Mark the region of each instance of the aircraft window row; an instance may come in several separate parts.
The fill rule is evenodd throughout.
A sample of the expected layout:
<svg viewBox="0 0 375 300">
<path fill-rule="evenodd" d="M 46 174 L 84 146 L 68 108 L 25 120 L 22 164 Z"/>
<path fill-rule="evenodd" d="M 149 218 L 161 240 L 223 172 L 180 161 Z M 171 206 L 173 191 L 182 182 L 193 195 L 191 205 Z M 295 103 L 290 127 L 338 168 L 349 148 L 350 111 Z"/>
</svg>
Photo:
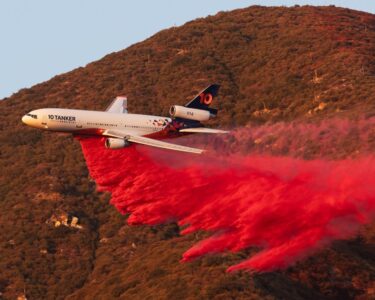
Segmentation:
<svg viewBox="0 0 375 300">
<path fill-rule="evenodd" d="M 107 126 L 112 126 L 117 127 L 117 124 L 113 124 L 99 123 L 92 123 L 88 122 L 87 125 L 92 125 Z"/>
<path fill-rule="evenodd" d="M 136 128 L 149 129 L 154 129 L 156 132 L 158 129 L 152 126 L 136 126 L 128 125 L 124 125 L 124 127 L 132 128 Z"/>
<path fill-rule="evenodd" d="M 152 130 L 157 131 L 160 129 L 153 127 L 155 126 L 142 126 L 128 125 L 124 125 L 125 128 L 135 128 L 150 129 L 154 129 Z M 87 122 L 87 125 L 104 126 L 111 126 L 116 127 L 119 125 L 115 124 L 99 123 L 95 123 Z"/>
<path fill-rule="evenodd" d="M 31 114 L 30 113 L 26 114 L 26 115 L 31 117 L 35 119 L 37 119 L 37 115 Z"/>
<path fill-rule="evenodd" d="M 74 121 L 62 120 L 57 120 L 55 119 L 51 121 L 53 121 L 63 123 L 74 123 Z"/>
</svg>

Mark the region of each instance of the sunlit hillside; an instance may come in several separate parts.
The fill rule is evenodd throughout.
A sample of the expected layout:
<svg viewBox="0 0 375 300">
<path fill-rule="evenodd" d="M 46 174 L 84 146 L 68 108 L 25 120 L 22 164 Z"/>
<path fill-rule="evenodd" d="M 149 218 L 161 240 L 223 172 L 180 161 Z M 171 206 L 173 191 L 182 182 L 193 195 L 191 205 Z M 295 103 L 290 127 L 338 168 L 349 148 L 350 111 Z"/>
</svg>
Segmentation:
<svg viewBox="0 0 375 300">
<path fill-rule="evenodd" d="M 198 19 L 160 32 L 146 40 L 87 65 L 15 94 L 1 101 L 0 138 L 0 298 L 13 299 L 24 294 L 29 299 L 109 299 L 118 297 L 129 299 L 339 299 L 359 297 L 368 298 L 375 297 L 375 231 L 373 227 L 363 228 L 361 235 L 349 241 L 342 241 L 287 270 L 264 274 L 225 273 L 226 268 L 246 257 L 248 253 L 206 256 L 191 263 L 179 264 L 182 253 L 203 237 L 204 233 L 180 236 L 178 226 L 174 224 L 151 227 L 126 225 L 126 216 L 122 216 L 109 204 L 110 195 L 96 192 L 95 183 L 90 179 L 79 144 L 71 136 L 38 131 L 21 124 L 21 116 L 32 109 L 44 107 L 78 108 L 103 110 L 115 96 L 127 94 L 130 112 L 167 115 L 171 104 L 183 104 L 212 81 L 222 84 L 217 106 L 220 110 L 219 117 L 211 121 L 211 125 L 228 128 L 292 120 L 312 122 L 331 117 L 366 118 L 375 115 L 375 15 L 336 7 L 280 7 L 268 8 L 256 6 Z"/>
</svg>

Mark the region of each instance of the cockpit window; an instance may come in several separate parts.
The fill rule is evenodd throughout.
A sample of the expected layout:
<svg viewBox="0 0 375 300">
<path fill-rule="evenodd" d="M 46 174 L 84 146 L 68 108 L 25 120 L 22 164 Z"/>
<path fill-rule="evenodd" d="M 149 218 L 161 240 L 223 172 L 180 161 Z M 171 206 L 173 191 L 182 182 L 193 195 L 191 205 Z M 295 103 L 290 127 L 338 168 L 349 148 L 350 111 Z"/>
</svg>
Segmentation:
<svg viewBox="0 0 375 300">
<path fill-rule="evenodd" d="M 26 114 L 26 115 L 31 117 L 35 119 L 37 119 L 37 115 L 31 114 L 30 113 Z"/>
</svg>

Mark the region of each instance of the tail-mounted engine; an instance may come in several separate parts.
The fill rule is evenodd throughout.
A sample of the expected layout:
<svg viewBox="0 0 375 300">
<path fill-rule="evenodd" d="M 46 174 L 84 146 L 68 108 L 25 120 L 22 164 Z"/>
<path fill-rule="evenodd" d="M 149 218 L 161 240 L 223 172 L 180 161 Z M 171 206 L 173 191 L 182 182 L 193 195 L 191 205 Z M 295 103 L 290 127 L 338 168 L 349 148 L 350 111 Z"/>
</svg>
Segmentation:
<svg viewBox="0 0 375 300">
<path fill-rule="evenodd" d="M 170 109 L 170 113 L 171 117 L 176 118 L 180 118 L 199 121 L 207 121 L 216 116 L 213 114 L 209 112 L 211 111 L 206 110 L 184 107 L 185 106 L 172 105 Z"/>
<path fill-rule="evenodd" d="M 120 149 L 129 146 L 130 144 L 129 142 L 123 139 L 113 138 L 106 138 L 105 143 L 105 147 L 111 149 Z"/>
</svg>

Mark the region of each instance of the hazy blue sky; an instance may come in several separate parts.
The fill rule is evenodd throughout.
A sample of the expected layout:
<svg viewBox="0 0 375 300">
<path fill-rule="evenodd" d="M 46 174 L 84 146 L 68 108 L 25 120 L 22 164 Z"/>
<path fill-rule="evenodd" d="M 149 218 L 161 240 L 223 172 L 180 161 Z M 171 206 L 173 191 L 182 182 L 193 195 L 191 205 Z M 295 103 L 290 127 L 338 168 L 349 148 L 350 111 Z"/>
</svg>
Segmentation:
<svg viewBox="0 0 375 300">
<path fill-rule="evenodd" d="M 47 80 L 55 75 L 65 72 L 99 59 L 109 53 L 120 50 L 134 43 L 142 40 L 165 28 L 175 25 L 180 25 L 195 18 L 215 14 L 219 11 L 245 7 L 256 4 L 261 5 L 292 5 L 296 4 L 327 5 L 332 4 L 375 13 L 375 0 L 329 1 L 294 1 L 282 0 L 268 1 L 224 0 L 191 0 L 187 1 L 169 0 L 138 0 L 134 1 L 120 0 L 10 0 L 0 0 L 0 99 L 11 94 L 24 87 L 29 87 L 37 83 Z"/>
</svg>

